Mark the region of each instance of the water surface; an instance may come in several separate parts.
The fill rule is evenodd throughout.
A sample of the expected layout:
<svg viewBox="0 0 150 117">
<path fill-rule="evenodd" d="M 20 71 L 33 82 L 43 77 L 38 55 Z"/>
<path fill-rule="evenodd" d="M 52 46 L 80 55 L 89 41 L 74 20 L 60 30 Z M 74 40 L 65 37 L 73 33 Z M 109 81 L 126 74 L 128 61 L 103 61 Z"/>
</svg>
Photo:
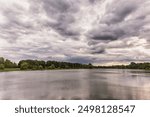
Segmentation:
<svg viewBox="0 0 150 117">
<path fill-rule="evenodd" d="M 42 99 L 46 100 L 53 99 L 150 99 L 150 71 L 138 70 L 132 70 L 110 69 L 80 69 L 78 70 L 62 70 L 40 71 L 24 71 L 4 72 L 0 72 L 0 99 L 37 99 L 41 100 Z"/>
</svg>

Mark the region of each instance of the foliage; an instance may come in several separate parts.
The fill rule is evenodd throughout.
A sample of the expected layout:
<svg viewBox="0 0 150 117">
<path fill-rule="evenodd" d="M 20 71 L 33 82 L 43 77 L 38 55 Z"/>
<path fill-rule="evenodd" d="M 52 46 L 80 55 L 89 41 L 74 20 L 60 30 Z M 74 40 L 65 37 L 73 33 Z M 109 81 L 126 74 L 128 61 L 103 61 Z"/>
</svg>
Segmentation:
<svg viewBox="0 0 150 117">
<path fill-rule="evenodd" d="M 4 68 L 4 64 L 0 64 L 0 70 L 4 70 L 5 66 Z"/>
<path fill-rule="evenodd" d="M 132 62 L 128 65 L 120 65 L 106 66 L 98 66 L 98 68 L 111 68 L 124 69 L 143 69 L 150 70 L 150 63 L 146 62 L 148 63 L 138 63 Z"/>
<path fill-rule="evenodd" d="M 127 66 L 127 68 L 132 69 L 150 69 L 150 63 L 137 63 L 131 62 L 130 65 Z"/>
<path fill-rule="evenodd" d="M 48 66 L 48 69 L 55 69 L 56 68 L 54 64 L 50 65 L 52 66 Z"/>
<path fill-rule="evenodd" d="M 17 64 L 10 61 L 11 60 L 6 59 L 4 64 L 5 66 L 5 68 L 16 68 L 17 66 Z"/>
<path fill-rule="evenodd" d="M 27 70 L 29 68 L 29 64 L 26 62 L 22 62 L 20 66 L 20 69 L 23 70 Z"/>
<path fill-rule="evenodd" d="M 150 70 L 150 63 L 147 62 L 143 63 L 138 63 L 132 62 L 128 65 L 121 65 L 105 66 L 93 66 L 91 63 L 87 64 L 74 63 L 66 62 L 50 61 L 34 60 L 23 60 L 19 61 L 18 65 L 15 63 L 7 59 L 5 59 L 2 57 L 0 57 L 0 70 L 4 70 L 6 67 L 6 69 L 13 68 L 20 68 L 22 70 L 35 70 L 52 69 L 85 69 L 100 68 L 104 68 L 121 69 L 143 69 Z"/>
<path fill-rule="evenodd" d="M 95 67 L 91 64 L 87 64 L 89 65 L 85 64 L 75 63 L 65 62 L 51 61 L 46 61 L 48 62 L 43 61 L 33 60 L 21 60 L 18 65 L 21 69 L 22 62 L 23 63 L 25 62 L 29 64 L 27 65 L 29 65 L 27 69 L 31 70 L 35 70 L 48 69 L 78 69 L 82 68 L 87 69 L 85 68 L 89 69 L 87 68 L 93 68 Z"/>
<path fill-rule="evenodd" d="M 5 61 L 3 57 L 0 57 L 0 64 L 4 64 Z"/>
<path fill-rule="evenodd" d="M 43 66 L 41 65 L 40 64 L 38 69 L 40 70 L 43 70 Z"/>
<path fill-rule="evenodd" d="M 93 67 L 93 66 L 90 62 L 88 65 L 91 70 Z"/>
<path fill-rule="evenodd" d="M 1 67 L 4 66 L 4 68 L 17 68 L 18 67 L 16 63 L 9 61 L 11 60 L 6 59 L 6 60 L 2 57 L 0 57 L 0 61 Z"/>
</svg>

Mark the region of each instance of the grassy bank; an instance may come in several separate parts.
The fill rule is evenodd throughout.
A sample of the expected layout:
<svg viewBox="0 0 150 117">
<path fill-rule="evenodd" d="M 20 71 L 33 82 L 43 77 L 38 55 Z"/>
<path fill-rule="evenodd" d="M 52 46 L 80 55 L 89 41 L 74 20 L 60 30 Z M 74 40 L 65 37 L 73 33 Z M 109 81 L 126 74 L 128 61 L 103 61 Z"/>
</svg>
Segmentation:
<svg viewBox="0 0 150 117">
<path fill-rule="evenodd" d="M 38 71 L 40 70 L 32 70 L 31 69 L 25 70 L 20 70 L 20 68 L 5 68 L 4 70 L 0 70 L 0 72 L 5 72 L 18 71 Z M 56 68 L 58 69 L 43 69 L 41 70 L 40 71 L 48 70 L 68 70 L 66 69 L 62 69 Z M 123 69 L 121 68 L 102 68 L 103 69 Z M 150 68 L 149 70 L 147 69 L 138 69 L 141 70 L 146 70 L 150 71 Z M 101 69 L 101 68 L 97 68 L 97 69 Z M 83 69 L 82 67 L 81 69 Z M 136 68 L 135 70 L 137 70 Z"/>
<path fill-rule="evenodd" d="M 0 72 L 4 72 L 15 71 L 20 71 L 20 68 L 5 68 L 4 70 L 0 70 Z"/>
<path fill-rule="evenodd" d="M 18 71 L 38 71 L 51 70 L 70 70 L 68 69 L 62 68 L 48 69 L 43 69 L 39 70 L 41 69 L 37 70 L 28 69 L 26 70 L 22 70 L 19 68 L 5 68 L 4 70 L 0 70 L 0 72 L 5 72 Z M 84 68 L 79 68 L 82 69 Z"/>
</svg>

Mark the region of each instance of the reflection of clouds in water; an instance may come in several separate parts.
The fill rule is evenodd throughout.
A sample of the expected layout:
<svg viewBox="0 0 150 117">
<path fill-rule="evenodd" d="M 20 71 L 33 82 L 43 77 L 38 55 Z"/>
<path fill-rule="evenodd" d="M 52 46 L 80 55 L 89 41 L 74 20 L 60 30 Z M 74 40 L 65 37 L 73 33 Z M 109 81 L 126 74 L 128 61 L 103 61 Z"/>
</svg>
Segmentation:
<svg viewBox="0 0 150 117">
<path fill-rule="evenodd" d="M 150 80 L 147 76 L 149 75 L 142 72 L 141 73 L 135 72 L 137 73 L 132 72 L 129 72 L 130 70 L 126 72 L 125 71 L 127 70 L 119 70 L 119 71 L 123 72 L 118 74 L 117 73 L 113 74 L 113 72 L 107 72 L 110 74 L 105 74 L 106 72 L 99 73 L 95 74 L 95 78 L 93 78 L 97 80 L 90 80 L 89 82 L 90 90 L 90 94 L 89 98 L 92 99 L 150 99 Z M 97 78 L 102 78 L 102 80 Z"/>
<path fill-rule="evenodd" d="M 83 79 L 85 75 L 83 74 L 84 70 L 72 70 L 58 70 L 56 71 L 46 71 L 38 72 L 40 71 L 26 72 L 15 72 L 13 73 L 11 72 L 5 75 L 0 74 L 1 77 L 0 82 L 3 85 L 0 85 L 0 99 L 85 99 L 87 96 L 88 92 L 88 88 L 87 83 Z M 15 77 L 12 78 L 13 74 Z"/>
<path fill-rule="evenodd" d="M 105 72 L 101 72 L 94 74 L 95 78 L 102 78 L 106 80 L 106 82 L 110 82 L 112 84 L 119 85 L 117 84 L 124 86 L 136 87 L 143 86 L 150 86 L 150 78 L 149 80 L 150 74 L 144 71 L 142 73 L 142 70 L 140 70 L 139 74 L 137 69 L 137 72 L 132 72 L 135 70 L 131 71 L 133 70 L 117 70 L 115 71 L 114 69 L 112 70 L 113 72 L 110 71 L 110 73 L 108 69 L 105 70 L 108 70 L 108 73 L 107 71 Z"/>
<path fill-rule="evenodd" d="M 83 91 L 84 93 L 85 86 L 84 88 L 82 80 L 70 79 L 72 80 L 67 79 L 69 80 L 65 80 L 53 81 L 53 82 L 48 85 L 50 85 L 49 87 L 51 91 L 51 93 L 50 91 L 47 98 L 49 98 L 53 97 L 55 99 L 75 99 L 73 98 L 78 99 L 78 98 L 80 99 L 84 99 L 85 97 Z"/>
<path fill-rule="evenodd" d="M 140 87 L 125 87 L 119 86 L 121 87 L 115 86 L 113 86 L 109 85 L 108 87 L 111 97 L 115 99 L 150 99 L 150 94 L 149 90 L 144 89 L 146 88 Z"/>
<path fill-rule="evenodd" d="M 116 85 L 110 83 L 104 82 L 91 82 L 93 81 L 89 82 L 90 88 L 90 92 L 89 99 L 150 99 L 150 90 L 146 87 L 147 88 L 143 87 L 130 87 L 126 86 Z"/>
<path fill-rule="evenodd" d="M 0 99 L 150 99 L 150 78 L 149 80 L 150 73 L 148 73 L 142 70 L 138 71 L 132 70 L 118 70 L 104 69 L 106 70 L 98 69 L 94 69 L 90 70 L 64 70 L 44 71 L 40 71 L 20 72 L 16 72 L 0 73 Z"/>
</svg>

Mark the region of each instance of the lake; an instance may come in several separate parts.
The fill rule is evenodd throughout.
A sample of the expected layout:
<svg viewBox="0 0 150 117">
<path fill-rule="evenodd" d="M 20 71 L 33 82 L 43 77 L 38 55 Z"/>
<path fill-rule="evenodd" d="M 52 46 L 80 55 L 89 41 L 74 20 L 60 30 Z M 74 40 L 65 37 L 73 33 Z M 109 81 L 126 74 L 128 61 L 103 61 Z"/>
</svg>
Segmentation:
<svg viewBox="0 0 150 117">
<path fill-rule="evenodd" d="M 124 100 L 133 99 L 150 99 L 150 71 L 140 70 L 131 70 L 125 69 L 127 70 L 115 69 L 75 69 L 73 70 L 53 70 L 47 71 L 49 70 L 43 71 L 24 71 L 4 72 L 0 72 L 0 99 L 31 99 L 29 100 L 36 99 L 40 100 L 63 99 L 82 99 L 93 100 L 98 99 L 96 100 L 104 99 L 108 100 L 109 99 L 126 99 Z"/>
</svg>

